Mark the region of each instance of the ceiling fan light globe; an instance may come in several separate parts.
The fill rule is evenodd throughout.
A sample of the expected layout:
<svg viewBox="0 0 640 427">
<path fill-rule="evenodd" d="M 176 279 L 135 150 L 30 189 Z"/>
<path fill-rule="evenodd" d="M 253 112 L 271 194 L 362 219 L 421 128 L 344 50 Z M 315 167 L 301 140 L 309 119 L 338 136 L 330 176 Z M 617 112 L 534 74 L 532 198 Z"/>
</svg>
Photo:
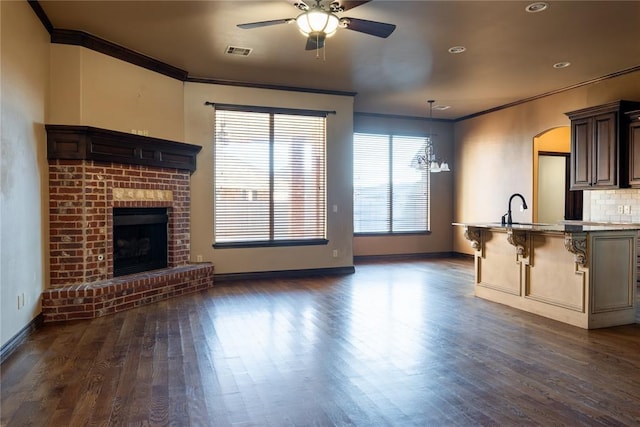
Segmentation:
<svg viewBox="0 0 640 427">
<path fill-rule="evenodd" d="M 328 36 L 333 35 L 339 26 L 339 20 L 335 15 L 319 9 L 313 9 L 304 13 L 303 13 L 296 18 L 296 23 L 300 31 L 307 36 L 312 33 L 317 33 L 319 32 L 324 33 Z"/>
<path fill-rule="evenodd" d="M 338 31 L 334 30 L 333 31 L 329 33 L 325 33 L 326 38 L 332 37 L 332 36 L 336 34 L 336 32 Z"/>
<path fill-rule="evenodd" d="M 327 21 L 327 24 L 324 31 L 326 33 L 327 37 L 334 35 L 338 28 L 340 23 L 339 24 L 339 19 L 334 15 L 329 13 L 329 17 Z"/>
</svg>

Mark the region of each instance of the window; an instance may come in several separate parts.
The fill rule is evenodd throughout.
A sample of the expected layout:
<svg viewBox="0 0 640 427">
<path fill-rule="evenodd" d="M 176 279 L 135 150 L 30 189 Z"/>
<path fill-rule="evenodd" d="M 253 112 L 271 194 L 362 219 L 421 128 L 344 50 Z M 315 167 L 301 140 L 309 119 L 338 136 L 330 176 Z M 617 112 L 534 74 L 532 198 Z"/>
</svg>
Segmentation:
<svg viewBox="0 0 640 427">
<path fill-rule="evenodd" d="M 421 233 L 429 231 L 429 201 L 430 183 L 429 174 L 417 165 L 417 155 L 423 151 L 428 138 L 422 137 L 356 133 L 354 137 L 354 233 L 361 234 Z"/>
<path fill-rule="evenodd" d="M 215 207 L 214 212 L 215 246 L 262 246 L 296 244 L 317 244 L 326 243 L 325 162 L 325 131 L 326 113 L 309 111 L 268 109 L 256 107 L 224 106 L 216 105 L 215 116 L 214 166 L 215 170 Z"/>
</svg>

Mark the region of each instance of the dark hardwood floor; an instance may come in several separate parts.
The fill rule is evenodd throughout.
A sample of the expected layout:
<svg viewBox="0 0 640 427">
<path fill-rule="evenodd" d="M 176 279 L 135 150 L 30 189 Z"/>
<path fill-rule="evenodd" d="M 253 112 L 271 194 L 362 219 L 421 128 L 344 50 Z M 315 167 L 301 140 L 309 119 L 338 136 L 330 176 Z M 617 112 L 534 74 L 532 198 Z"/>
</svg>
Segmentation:
<svg viewBox="0 0 640 427">
<path fill-rule="evenodd" d="M 366 262 L 356 265 L 356 273 L 350 276 L 242 282 L 218 285 L 214 289 L 91 321 L 46 325 L 34 333 L 1 365 L 1 426 L 146 425 L 207 426 L 302 426 L 579 425 L 599 426 L 640 425 L 640 324 L 586 331 L 473 297 L 472 261 L 461 259 Z"/>
</svg>

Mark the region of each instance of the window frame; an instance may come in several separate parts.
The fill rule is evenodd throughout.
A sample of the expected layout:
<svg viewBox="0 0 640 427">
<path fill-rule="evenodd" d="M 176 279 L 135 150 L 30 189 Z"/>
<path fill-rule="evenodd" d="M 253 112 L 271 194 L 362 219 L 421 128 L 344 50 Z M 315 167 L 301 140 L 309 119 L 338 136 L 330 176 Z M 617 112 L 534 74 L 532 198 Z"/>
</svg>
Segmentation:
<svg viewBox="0 0 640 427">
<path fill-rule="evenodd" d="M 416 155 L 420 153 L 424 146 L 429 143 L 430 137 L 423 135 L 392 133 L 381 133 L 361 131 L 362 132 L 354 132 L 353 160 L 354 166 L 354 192 L 353 196 L 354 210 L 353 222 L 354 224 L 354 237 L 367 237 L 372 236 L 387 237 L 398 236 L 421 235 L 428 235 L 432 233 L 431 224 L 431 175 L 425 169 L 424 176 L 426 180 L 425 186 L 427 193 L 425 200 L 426 230 L 393 231 L 394 212 L 394 202 L 393 195 L 394 191 L 393 178 L 393 167 L 394 163 L 393 152 L 393 138 L 416 138 L 422 140 L 419 147 L 416 150 Z M 356 232 L 356 187 L 355 182 L 356 164 L 356 148 L 355 140 L 357 135 L 379 137 L 386 138 L 386 143 L 381 152 L 386 150 L 388 153 L 388 167 L 386 184 L 388 187 L 388 212 L 387 222 L 389 227 L 389 231 L 364 231 Z"/>
<path fill-rule="evenodd" d="M 216 196 L 216 165 L 217 142 L 215 133 L 217 114 L 217 110 L 253 113 L 260 113 L 269 114 L 269 131 L 267 137 L 269 141 L 269 194 L 269 232 L 270 236 L 268 240 L 252 240 L 225 242 L 216 242 L 216 213 L 217 205 L 214 205 L 214 233 L 212 247 L 216 249 L 235 248 L 252 248 L 275 247 L 306 246 L 327 245 L 329 241 L 327 237 L 328 214 L 327 205 L 327 170 L 326 166 L 327 150 L 327 142 L 326 131 L 328 114 L 335 114 L 335 111 L 300 109 L 213 103 L 205 103 L 215 108 L 214 117 L 213 159 L 214 171 L 214 204 Z M 273 148 L 275 139 L 274 122 L 274 115 L 288 115 L 312 117 L 320 117 L 324 119 L 324 133 L 322 143 L 322 159 L 323 203 L 315 205 L 322 208 L 322 225 L 324 237 L 320 238 L 274 239 L 274 231 L 276 221 L 274 211 L 274 161 Z"/>
</svg>

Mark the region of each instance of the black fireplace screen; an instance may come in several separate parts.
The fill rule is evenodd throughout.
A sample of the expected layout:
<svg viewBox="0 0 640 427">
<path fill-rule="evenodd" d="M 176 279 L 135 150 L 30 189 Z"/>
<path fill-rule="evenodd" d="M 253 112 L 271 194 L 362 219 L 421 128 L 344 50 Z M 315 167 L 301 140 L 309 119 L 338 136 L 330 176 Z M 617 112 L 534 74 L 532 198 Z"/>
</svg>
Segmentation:
<svg viewBox="0 0 640 427">
<path fill-rule="evenodd" d="M 167 268 L 167 228 L 168 218 L 166 208 L 113 208 L 113 220 L 114 228 L 113 232 L 114 276 L 119 276 L 163 268 Z"/>
</svg>

